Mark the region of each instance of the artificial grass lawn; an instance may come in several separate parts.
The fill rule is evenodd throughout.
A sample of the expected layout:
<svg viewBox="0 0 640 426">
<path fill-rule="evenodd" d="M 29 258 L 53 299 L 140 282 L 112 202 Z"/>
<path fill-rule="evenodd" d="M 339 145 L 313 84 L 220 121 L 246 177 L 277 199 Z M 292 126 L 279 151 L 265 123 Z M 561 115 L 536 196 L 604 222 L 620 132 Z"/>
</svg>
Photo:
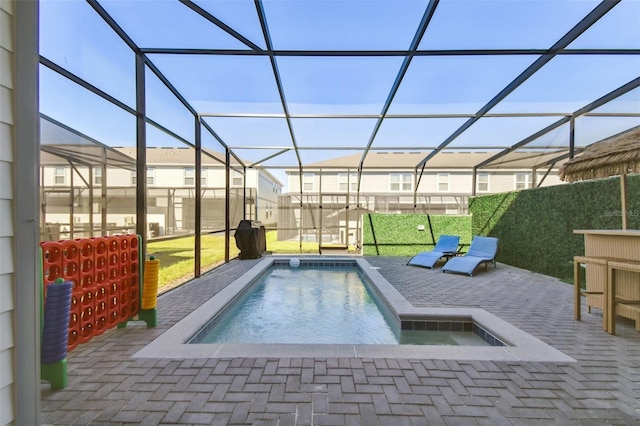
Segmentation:
<svg viewBox="0 0 640 426">
<path fill-rule="evenodd" d="M 147 255 L 153 256 L 160 261 L 160 267 L 158 287 L 159 294 L 171 289 L 193 277 L 194 267 L 194 236 L 189 237 L 147 242 Z M 207 271 L 224 262 L 224 256 L 225 244 L 224 235 L 203 235 L 201 241 L 201 271 Z M 299 241 L 277 241 L 277 231 L 269 231 L 266 233 L 267 247 L 268 252 L 280 254 L 298 253 L 318 253 L 318 243 L 302 242 L 302 250 Z M 230 243 L 230 258 L 237 257 L 239 251 L 232 236 Z"/>
</svg>

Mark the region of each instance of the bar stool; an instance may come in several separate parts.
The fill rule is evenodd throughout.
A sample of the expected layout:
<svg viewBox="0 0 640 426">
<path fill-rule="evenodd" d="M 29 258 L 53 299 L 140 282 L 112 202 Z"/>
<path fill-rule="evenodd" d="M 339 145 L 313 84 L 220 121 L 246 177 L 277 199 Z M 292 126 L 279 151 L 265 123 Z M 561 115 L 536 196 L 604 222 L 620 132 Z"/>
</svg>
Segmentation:
<svg viewBox="0 0 640 426">
<path fill-rule="evenodd" d="M 610 314 L 608 317 L 606 330 L 611 334 L 615 334 L 616 305 L 624 305 L 629 307 L 635 311 L 635 329 L 640 332 L 640 300 L 626 299 L 616 296 L 616 271 L 627 271 L 640 273 L 640 262 L 623 260 L 610 260 L 607 264 L 608 276 L 607 283 L 606 298 L 607 310 Z M 640 278 L 636 283 L 640 286 Z"/>
<path fill-rule="evenodd" d="M 608 279 L 607 270 L 608 259 L 606 258 L 583 256 L 574 256 L 574 314 L 575 320 L 580 321 L 581 317 L 581 296 L 587 296 L 600 295 L 602 299 L 603 325 L 603 330 L 608 330 L 607 311 L 607 277 Z M 585 282 L 585 289 L 581 289 L 580 270 L 580 264 L 591 265 L 596 265 L 600 267 L 601 279 L 603 286 L 603 290 L 591 290 L 587 288 Z M 587 304 L 588 312 L 591 313 L 591 306 Z"/>
</svg>

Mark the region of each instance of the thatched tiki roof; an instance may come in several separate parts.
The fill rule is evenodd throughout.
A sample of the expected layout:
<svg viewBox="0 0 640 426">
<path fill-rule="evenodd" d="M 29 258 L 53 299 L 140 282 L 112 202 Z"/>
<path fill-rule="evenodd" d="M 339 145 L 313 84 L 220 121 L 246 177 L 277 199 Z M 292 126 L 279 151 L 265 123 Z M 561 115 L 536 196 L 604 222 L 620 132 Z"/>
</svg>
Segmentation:
<svg viewBox="0 0 640 426">
<path fill-rule="evenodd" d="M 586 147 L 582 153 L 567 162 L 559 169 L 560 179 L 571 182 L 581 180 L 597 179 L 606 177 L 640 172 L 640 125 L 628 131 L 592 144 Z"/>
<path fill-rule="evenodd" d="M 627 218 L 628 214 L 627 205 L 626 174 L 640 172 L 640 125 L 630 130 L 587 146 L 581 154 L 565 163 L 559 171 L 560 179 L 572 182 L 579 180 L 597 179 L 612 176 L 620 175 L 621 195 L 621 211 L 622 229 L 627 229 Z"/>
</svg>

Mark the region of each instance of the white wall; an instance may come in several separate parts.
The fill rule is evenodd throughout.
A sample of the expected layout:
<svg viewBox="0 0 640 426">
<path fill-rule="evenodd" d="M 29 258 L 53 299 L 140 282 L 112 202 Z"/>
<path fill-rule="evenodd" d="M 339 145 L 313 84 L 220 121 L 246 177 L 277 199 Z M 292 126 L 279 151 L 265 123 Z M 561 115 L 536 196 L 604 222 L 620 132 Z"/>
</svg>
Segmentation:
<svg viewBox="0 0 640 426">
<path fill-rule="evenodd" d="M 14 222 L 13 217 L 13 171 L 14 153 L 13 148 L 14 116 L 13 98 L 14 94 L 14 71 L 13 4 L 3 0 L 0 4 L 0 425 L 14 424 L 16 417 L 15 357 L 14 326 L 16 307 L 14 289 L 15 285 L 13 251 Z"/>
<path fill-rule="evenodd" d="M 166 190 L 158 192 L 158 188 L 190 188 L 176 192 L 176 202 L 180 202 L 182 196 L 185 202 L 195 196 L 194 186 L 185 186 L 185 166 L 181 165 L 157 164 L 149 163 L 149 168 L 153 168 L 153 183 L 147 186 L 149 199 L 155 199 L 150 204 L 147 219 L 148 223 L 159 223 L 162 228 L 159 235 L 164 235 L 165 216 L 157 211 L 156 207 L 167 207 Z M 106 182 L 110 199 L 106 222 L 116 226 L 110 232 L 119 233 L 133 232 L 133 229 L 120 228 L 127 225 L 129 218 L 135 214 L 134 210 L 129 211 L 125 206 L 135 207 L 128 198 L 114 198 L 114 194 L 123 192 L 120 190 L 109 193 L 110 187 L 119 187 L 135 189 L 131 171 L 118 168 L 108 168 L 106 172 Z M 248 169 L 246 177 L 246 188 L 257 190 L 258 220 L 267 223 L 274 223 L 277 210 L 278 195 L 282 193 L 282 187 L 272 176 L 262 170 Z M 69 195 L 55 194 L 47 198 L 46 223 L 61 224 L 61 239 L 69 238 L 69 225 L 72 220 L 85 224 L 89 222 L 88 202 L 89 192 L 85 191 L 71 219 L 68 204 Z M 87 188 L 83 179 L 89 183 L 89 169 L 85 167 L 77 167 L 74 172 L 67 164 L 43 166 L 40 171 L 43 187 L 69 190 L 72 173 L 74 188 Z M 226 172 L 224 168 L 203 167 L 203 175 L 206 179 L 206 188 L 224 188 Z M 100 223 L 102 218 L 99 207 L 101 193 L 99 184 L 95 182 L 96 173 L 93 177 L 95 187 L 94 198 L 94 223 Z M 64 182 L 55 183 L 55 171 L 58 167 L 64 170 Z M 177 228 L 181 227 L 182 212 L 177 206 L 175 212 L 178 221 Z M 91 236 L 76 229 L 73 237 L 78 238 Z M 205 197 L 212 196 L 214 192 L 206 192 Z M 232 181 L 231 185 L 233 189 L 239 188 Z M 223 192 L 217 191 L 217 196 L 222 196 Z M 130 197 L 134 193 L 129 191 Z"/>
<path fill-rule="evenodd" d="M 172 166 L 165 164 L 148 164 L 148 168 L 154 168 L 154 183 L 149 187 L 163 187 L 180 188 L 185 187 L 185 170 L 188 166 Z M 260 191 L 266 191 L 263 196 L 271 197 L 273 180 L 266 174 L 255 169 L 247 170 L 246 183 L 247 188 L 256 188 Z M 109 187 L 135 187 L 132 180 L 133 173 L 129 170 L 118 168 L 107 168 L 107 182 Z M 69 186 L 71 182 L 71 176 L 72 170 L 70 166 L 63 164 L 59 166 L 64 169 L 65 180 L 63 184 L 55 184 L 55 172 L 56 166 L 44 166 L 42 172 L 42 184 L 47 187 L 56 186 Z M 211 168 L 204 166 L 203 171 L 203 176 L 206 180 L 206 187 L 215 188 L 222 188 L 225 184 L 225 170 L 221 168 Z M 89 181 L 89 168 L 79 166 L 75 168 L 85 180 Z M 76 173 L 74 177 L 74 186 L 79 187 L 86 186 L 82 180 Z"/>
<path fill-rule="evenodd" d="M 0 199 L 2 204 L 0 216 L 0 294 L 2 317 L 0 325 L 0 424 L 33 425 L 40 424 L 40 277 L 41 266 L 38 259 L 39 225 L 38 173 L 39 155 L 38 80 L 38 1 L 14 1 L 0 0 L 0 95 Z M 7 306 L 7 299 L 15 304 L 12 308 Z M 7 311 L 12 320 L 7 321 Z"/>
<path fill-rule="evenodd" d="M 463 194 L 472 195 L 472 170 L 466 170 L 452 171 L 442 170 L 425 172 L 422 177 L 418 189 L 418 193 L 441 194 Z M 415 184 L 415 175 L 411 180 L 411 190 L 405 191 L 390 191 L 390 173 L 414 174 L 413 172 L 369 171 L 364 170 L 362 176 L 360 190 L 361 194 L 372 193 L 404 194 L 412 195 Z M 515 177 L 516 173 L 525 173 L 528 177 L 529 188 L 531 185 L 531 170 L 508 170 L 506 171 L 486 171 L 489 176 L 489 188 L 487 193 L 498 193 L 516 190 Z M 333 171 L 322 171 L 322 192 L 324 193 L 347 192 L 339 190 L 338 173 Z M 289 174 L 287 187 L 290 193 L 300 193 L 300 182 L 297 174 Z M 556 173 L 552 172 L 543 181 L 542 186 L 562 184 Z M 438 183 L 438 173 L 448 174 L 448 190 L 444 191 L 439 190 Z M 320 173 L 314 173 L 314 192 L 318 192 L 320 188 Z M 537 183 L 544 177 L 545 172 L 537 172 Z M 478 192 L 479 195 L 484 192 Z"/>
<path fill-rule="evenodd" d="M 460 194 L 471 194 L 472 171 L 449 171 L 443 170 L 439 172 L 425 172 L 420 181 L 418 192 L 438 193 L 443 192 L 438 189 L 438 173 L 444 173 L 449 175 L 449 189 L 444 192 Z M 527 182 L 531 185 L 531 170 L 523 170 L 493 171 L 489 170 L 478 173 L 487 173 L 489 177 L 489 193 L 496 193 L 516 190 L 515 177 L 516 173 L 523 173 L 527 175 Z M 166 187 L 179 188 L 184 187 L 185 167 L 181 167 L 162 165 L 149 165 L 155 169 L 155 175 L 154 184 L 149 187 Z M 246 183 L 247 188 L 256 188 L 260 198 L 267 199 L 277 204 L 277 195 L 272 189 L 273 180 L 266 174 L 254 169 L 247 170 Z M 362 193 L 385 193 L 390 192 L 390 172 L 386 171 L 369 172 L 364 171 L 360 189 Z M 111 167 L 107 172 L 107 181 L 109 186 L 124 187 L 133 187 L 131 171 Z M 225 173 L 223 169 L 204 168 L 203 172 L 206 179 L 207 187 L 224 187 Z M 322 193 L 345 192 L 339 190 L 339 180 L 337 172 L 322 172 Z M 66 179 L 63 185 L 55 185 L 55 166 L 44 167 L 43 174 L 43 186 L 68 186 L 70 182 L 71 167 L 64 166 Z M 299 192 L 299 180 L 297 175 L 288 175 L 288 186 L 292 192 Z M 550 173 L 543 182 L 542 186 L 562 184 L 556 173 Z M 320 189 L 320 173 L 314 173 L 314 193 Z M 87 168 L 80 167 L 76 168 L 88 181 L 89 173 Z M 74 186 L 79 187 L 85 186 L 81 179 L 75 175 L 74 180 Z M 544 177 L 545 172 L 537 172 L 537 183 Z M 415 177 L 412 177 L 412 189 L 415 184 Z M 401 192 L 412 193 L 413 190 Z"/>
<path fill-rule="evenodd" d="M 258 185 L 257 188 L 257 203 L 258 211 L 257 220 L 267 224 L 271 224 L 276 222 L 277 209 L 278 203 L 278 196 L 281 192 L 281 187 L 275 182 L 265 173 L 260 172 L 256 170 L 252 170 L 257 176 Z"/>
</svg>

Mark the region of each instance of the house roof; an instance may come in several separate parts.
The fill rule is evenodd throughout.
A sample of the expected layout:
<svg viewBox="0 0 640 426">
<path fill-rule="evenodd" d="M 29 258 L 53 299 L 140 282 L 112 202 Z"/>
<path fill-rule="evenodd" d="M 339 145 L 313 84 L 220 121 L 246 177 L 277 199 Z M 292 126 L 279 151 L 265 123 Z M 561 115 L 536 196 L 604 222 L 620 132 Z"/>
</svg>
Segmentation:
<svg viewBox="0 0 640 426">
<path fill-rule="evenodd" d="M 146 155 L 147 156 L 146 163 L 150 166 L 180 167 L 186 165 L 194 166 L 194 150 L 190 148 L 160 147 L 155 147 L 151 148 L 147 148 Z M 223 155 L 209 149 L 203 148 L 202 162 L 203 166 L 224 168 L 225 159 Z M 117 147 L 118 151 L 130 156 L 135 156 L 136 147 Z M 266 169 L 262 168 L 255 168 L 265 174 L 273 181 L 282 187 L 283 183 Z M 232 160 L 231 167 L 237 167 L 241 170 L 243 168 Z"/>
<path fill-rule="evenodd" d="M 470 152 L 442 151 L 425 164 L 425 170 L 468 170 L 483 162 L 489 162 L 484 166 L 484 170 L 496 170 L 530 169 L 538 167 L 548 167 L 557 168 L 564 160 L 553 161 L 558 157 L 558 152 L 537 151 L 521 152 L 513 152 L 491 161 L 497 152 Z M 369 152 L 363 164 L 364 169 L 398 169 L 413 170 L 420 161 L 426 154 L 420 151 L 403 152 L 385 151 Z M 355 154 L 309 164 L 305 168 L 305 170 L 322 169 L 357 169 L 361 158 L 361 154 Z M 287 173 L 297 173 L 297 169 L 288 169 Z"/>
<path fill-rule="evenodd" d="M 73 163 L 88 167 L 95 167 L 104 164 L 110 167 L 119 167 L 132 170 L 136 170 L 137 147 L 110 147 L 45 115 L 41 115 L 41 164 L 49 166 L 64 166 Z M 195 165 L 194 148 L 180 147 L 151 147 L 146 150 L 146 161 L 148 166 L 182 167 L 186 165 Z M 217 166 L 224 169 L 225 160 L 224 155 L 204 147 L 202 161 L 203 166 Z M 265 169 L 261 169 L 269 178 L 281 186 L 282 182 Z M 231 165 L 241 167 L 236 163 L 232 162 Z"/>
<path fill-rule="evenodd" d="M 113 167 L 120 167 L 135 170 L 136 166 L 135 156 L 120 152 L 46 116 L 42 115 L 40 122 L 41 146 L 41 155 L 40 162 L 44 165 L 68 165 L 69 162 L 86 166 L 97 166 L 103 164 Z"/>
<path fill-rule="evenodd" d="M 149 166 L 181 166 L 187 164 L 193 165 L 195 161 L 195 149 L 186 147 L 151 147 L 146 149 L 146 161 Z M 220 154 L 207 149 L 202 150 L 207 154 L 202 156 L 202 165 L 217 166 L 224 169 L 224 156 Z M 118 147 L 114 149 L 126 155 L 136 157 L 136 147 Z"/>
</svg>

